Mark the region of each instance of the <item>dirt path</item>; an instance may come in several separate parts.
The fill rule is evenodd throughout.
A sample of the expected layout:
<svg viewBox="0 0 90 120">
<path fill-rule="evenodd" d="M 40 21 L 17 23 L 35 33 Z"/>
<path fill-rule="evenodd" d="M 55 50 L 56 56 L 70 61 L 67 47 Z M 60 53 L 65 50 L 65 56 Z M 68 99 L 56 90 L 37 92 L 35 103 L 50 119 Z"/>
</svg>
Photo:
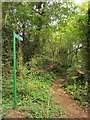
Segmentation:
<svg viewBox="0 0 90 120">
<path fill-rule="evenodd" d="M 7 118 L 26 118 L 17 110 L 11 109 L 13 110 L 10 110 L 7 116 Z"/>
<path fill-rule="evenodd" d="M 79 107 L 75 100 L 72 100 L 70 97 L 65 91 L 63 87 L 63 85 L 64 79 L 58 79 L 52 87 L 51 90 L 51 92 L 53 92 L 55 97 L 56 103 L 64 108 L 66 112 L 66 118 L 83 118 L 81 119 L 85 118 L 88 118 L 88 112 L 84 111 L 80 106 Z"/>
</svg>

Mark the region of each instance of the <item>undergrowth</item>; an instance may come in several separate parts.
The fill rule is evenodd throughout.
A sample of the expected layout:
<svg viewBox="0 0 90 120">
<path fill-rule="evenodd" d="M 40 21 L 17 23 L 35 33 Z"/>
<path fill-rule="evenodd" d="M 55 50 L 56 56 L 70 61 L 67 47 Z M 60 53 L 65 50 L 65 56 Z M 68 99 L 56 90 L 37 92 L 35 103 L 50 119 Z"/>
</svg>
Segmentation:
<svg viewBox="0 0 90 120">
<path fill-rule="evenodd" d="M 25 117 L 32 118 L 30 117 L 37 118 L 46 118 L 55 117 L 59 117 L 63 115 L 64 115 L 64 113 L 61 107 L 56 105 L 55 102 L 53 95 L 50 91 L 50 88 L 55 80 L 54 75 L 51 73 L 46 73 L 34 70 L 29 70 L 27 73 L 26 77 L 25 77 L 21 80 L 18 76 L 17 80 L 17 109 L 22 112 Z M 3 113 L 3 117 L 5 117 L 8 113 L 9 110 L 13 108 L 13 78 L 11 77 L 4 77 L 3 80 L 3 86 L 2 84 L 3 91 L 2 95 L 3 95 L 2 99 Z"/>
<path fill-rule="evenodd" d="M 72 98 L 78 101 L 81 106 L 87 109 L 89 109 L 90 104 L 90 100 L 88 99 L 89 97 L 88 84 L 84 76 L 84 74 L 77 75 L 75 74 L 75 70 L 71 71 L 73 70 L 69 71 L 70 72 L 65 81 L 65 87 L 66 91 L 70 93 Z"/>
</svg>

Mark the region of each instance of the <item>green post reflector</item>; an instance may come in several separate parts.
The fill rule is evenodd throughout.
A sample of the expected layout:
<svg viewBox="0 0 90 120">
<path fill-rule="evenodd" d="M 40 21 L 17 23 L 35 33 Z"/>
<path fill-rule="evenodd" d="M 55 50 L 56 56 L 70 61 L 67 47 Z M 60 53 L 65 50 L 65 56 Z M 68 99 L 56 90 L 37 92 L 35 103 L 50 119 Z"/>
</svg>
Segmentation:
<svg viewBox="0 0 90 120">
<path fill-rule="evenodd" d="M 14 86 L 14 109 L 16 109 L 16 45 L 15 32 L 13 32 L 13 59 L 14 63 L 13 61 L 14 66 L 13 64 L 13 69 L 14 79 L 13 77 L 14 82 L 13 80 Z"/>
</svg>

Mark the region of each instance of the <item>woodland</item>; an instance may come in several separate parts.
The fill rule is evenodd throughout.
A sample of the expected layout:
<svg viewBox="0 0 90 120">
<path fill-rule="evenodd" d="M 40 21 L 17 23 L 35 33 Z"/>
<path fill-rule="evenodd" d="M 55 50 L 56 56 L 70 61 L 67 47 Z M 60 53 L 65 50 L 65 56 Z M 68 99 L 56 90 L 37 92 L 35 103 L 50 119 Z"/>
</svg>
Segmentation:
<svg viewBox="0 0 90 120">
<path fill-rule="evenodd" d="M 88 33 L 90 33 L 90 21 L 88 20 L 90 17 L 88 8 L 88 1 L 84 2 L 80 5 L 75 4 L 75 2 L 69 0 L 67 1 L 65 0 L 57 2 L 49 2 L 51 1 L 43 2 L 3 2 L 2 5 L 2 64 L 2 108 L 3 112 L 2 113 L 2 117 L 6 117 L 9 111 L 9 110 L 13 109 L 13 67 L 13 30 L 22 37 L 23 37 L 23 41 L 16 40 L 16 63 L 17 69 L 16 74 L 17 84 L 16 82 L 17 92 L 17 107 L 16 109 L 20 111 L 24 116 L 30 119 L 32 114 L 32 118 L 62 118 L 64 111 L 63 107 L 60 105 L 56 105 L 54 94 L 50 93 L 50 89 L 55 82 L 59 79 L 64 78 L 63 88 L 66 92 L 71 98 L 73 100 L 77 101 L 78 103 L 83 109 L 88 110 L 90 101 L 89 98 L 89 91 L 88 89 L 89 83 L 90 63 L 89 65 L 90 57 L 90 39 Z"/>
</svg>

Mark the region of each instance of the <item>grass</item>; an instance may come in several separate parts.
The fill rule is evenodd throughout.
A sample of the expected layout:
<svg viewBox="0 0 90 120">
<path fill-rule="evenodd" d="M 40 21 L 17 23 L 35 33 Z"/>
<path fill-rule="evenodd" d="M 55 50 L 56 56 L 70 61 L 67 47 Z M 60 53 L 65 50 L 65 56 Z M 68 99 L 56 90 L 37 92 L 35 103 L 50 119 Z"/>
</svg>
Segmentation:
<svg viewBox="0 0 90 120">
<path fill-rule="evenodd" d="M 53 94 L 50 93 L 50 88 L 54 82 L 55 81 L 55 77 L 54 74 L 50 73 L 46 73 L 35 70 L 29 70 L 22 80 L 18 77 L 17 80 L 17 109 L 26 117 L 31 118 L 31 115 L 34 118 L 43 118 L 62 117 L 60 116 L 64 115 L 64 111 L 62 110 L 61 106 L 57 106 L 55 102 Z M 3 107 L 3 117 L 5 117 L 8 113 L 9 110 L 13 108 L 13 78 L 11 77 L 4 77 L 3 80 L 3 86 L 2 84 L 3 90 L 3 95 L 2 99 L 3 99 L 2 103 Z"/>
</svg>

